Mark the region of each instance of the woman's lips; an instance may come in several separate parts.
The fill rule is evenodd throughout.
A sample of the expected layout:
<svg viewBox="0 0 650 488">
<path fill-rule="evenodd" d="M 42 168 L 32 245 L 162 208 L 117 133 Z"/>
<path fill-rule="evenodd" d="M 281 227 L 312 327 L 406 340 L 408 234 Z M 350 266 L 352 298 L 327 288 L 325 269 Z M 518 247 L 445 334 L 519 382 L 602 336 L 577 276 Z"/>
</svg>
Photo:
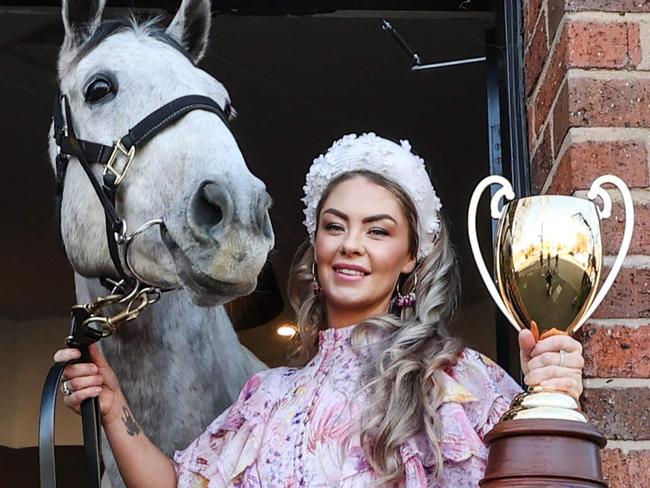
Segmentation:
<svg viewBox="0 0 650 488">
<path fill-rule="evenodd" d="M 366 277 L 369 273 L 363 268 L 359 266 L 333 266 L 335 277 L 338 279 L 348 282 L 352 282 L 359 281 Z"/>
</svg>

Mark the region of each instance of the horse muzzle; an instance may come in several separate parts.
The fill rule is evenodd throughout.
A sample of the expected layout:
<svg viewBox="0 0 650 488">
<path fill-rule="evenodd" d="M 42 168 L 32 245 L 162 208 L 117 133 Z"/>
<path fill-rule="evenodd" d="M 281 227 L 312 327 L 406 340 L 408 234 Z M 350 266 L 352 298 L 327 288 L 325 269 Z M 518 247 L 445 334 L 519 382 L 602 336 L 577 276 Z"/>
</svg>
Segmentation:
<svg viewBox="0 0 650 488">
<path fill-rule="evenodd" d="M 205 181 L 199 184 L 195 192 L 185 202 L 184 209 L 174 209 L 165 218 L 165 224 L 161 231 L 162 240 L 171 254 L 180 280 L 184 287 L 192 293 L 194 301 L 212 304 L 248 294 L 254 290 L 260 272 L 274 243 L 274 238 L 268 212 L 271 200 L 268 194 L 263 188 L 248 194 L 245 198 L 238 198 L 228 186 L 214 181 Z M 246 203 L 237 205 L 242 200 Z"/>
</svg>

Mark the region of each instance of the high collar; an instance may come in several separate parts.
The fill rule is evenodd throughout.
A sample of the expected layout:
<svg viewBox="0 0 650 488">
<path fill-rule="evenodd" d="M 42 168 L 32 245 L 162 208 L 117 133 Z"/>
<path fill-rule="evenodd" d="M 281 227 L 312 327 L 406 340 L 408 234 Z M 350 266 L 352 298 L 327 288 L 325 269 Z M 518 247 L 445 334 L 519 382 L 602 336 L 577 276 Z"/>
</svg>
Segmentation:
<svg viewBox="0 0 650 488">
<path fill-rule="evenodd" d="M 336 328 L 330 328 L 319 331 L 319 349 L 328 348 L 336 346 L 348 345 L 351 344 L 351 336 L 357 325 L 351 325 L 346 327 Z"/>
</svg>

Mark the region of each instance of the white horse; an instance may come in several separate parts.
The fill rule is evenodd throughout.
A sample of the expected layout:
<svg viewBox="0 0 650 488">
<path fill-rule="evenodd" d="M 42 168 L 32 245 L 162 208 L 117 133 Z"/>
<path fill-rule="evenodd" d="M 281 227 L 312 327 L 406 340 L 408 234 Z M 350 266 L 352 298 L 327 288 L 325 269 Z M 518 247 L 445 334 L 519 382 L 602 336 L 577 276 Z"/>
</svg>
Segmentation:
<svg viewBox="0 0 650 488">
<path fill-rule="evenodd" d="M 140 148 L 117 194 L 117 210 L 132 230 L 150 219 L 163 218 L 163 229 L 152 228 L 134 242 L 131 261 L 140 276 L 153 283 L 166 283 L 176 287 L 134 320 L 121 326 L 113 337 L 101 341 L 102 348 L 118 376 L 137 421 L 153 442 L 168 454 L 187 446 L 217 415 L 233 402 L 245 381 L 265 366 L 240 344 L 222 304 L 251 292 L 275 240 L 267 212 L 271 201 L 262 182 L 251 174 L 231 133 L 217 115 L 196 109 L 165 129 Z M 134 21 L 101 21 L 105 0 L 62 0 L 65 37 L 58 62 L 59 88 L 68 98 L 78 138 L 109 145 L 147 115 L 171 100 L 186 95 L 207 95 L 227 110 L 230 105 L 229 95 L 223 85 L 195 65 L 205 52 L 210 23 L 210 0 L 184 0 L 167 30 L 150 21 L 139 25 Z M 75 272 L 76 292 L 80 304 L 106 293 L 95 277 L 115 274 L 106 241 L 104 213 L 79 163 L 73 159 L 68 166 L 62 201 L 61 229 L 65 247 Z M 123 486 L 107 443 L 103 443 L 103 457 L 112 487 Z M 54 165 L 56 146 L 50 143 L 50 156 Z M 102 486 L 109 486 L 105 475 Z"/>
</svg>

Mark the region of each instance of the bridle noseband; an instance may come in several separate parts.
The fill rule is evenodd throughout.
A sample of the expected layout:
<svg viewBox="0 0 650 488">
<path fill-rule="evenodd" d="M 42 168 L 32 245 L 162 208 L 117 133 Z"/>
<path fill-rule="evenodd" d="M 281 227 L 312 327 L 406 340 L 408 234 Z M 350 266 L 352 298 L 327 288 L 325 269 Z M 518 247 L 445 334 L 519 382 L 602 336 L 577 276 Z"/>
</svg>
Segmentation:
<svg viewBox="0 0 650 488">
<path fill-rule="evenodd" d="M 147 282 L 135 270 L 129 256 L 129 251 L 136 237 L 151 227 L 164 224 L 161 219 L 154 219 L 144 223 L 131 234 L 127 234 L 126 222 L 118 213 L 116 207 L 117 192 L 134 160 L 137 150 L 153 137 L 191 111 L 202 110 L 215 113 L 229 129 L 228 115 L 213 99 L 198 95 L 183 96 L 164 105 L 144 118 L 111 146 L 83 140 L 77 138 L 67 97 L 58 92 L 54 105 L 53 113 L 54 135 L 57 151 L 55 162 L 56 177 L 56 210 L 60 229 L 62 197 L 67 169 L 72 157 L 78 160 L 90 182 L 102 206 L 105 215 L 108 249 L 117 275 L 115 279 L 104 277 L 99 280 L 112 291 L 106 296 L 99 297 L 89 303 L 75 305 L 72 309 L 72 321 L 69 335 L 66 339 L 67 346 L 81 349 L 81 358 L 77 362 L 90 362 L 89 345 L 114 333 L 118 324 L 135 319 L 144 308 L 158 300 L 164 288 Z M 39 431 L 40 488 L 56 488 L 56 476 L 54 446 L 54 425 L 57 391 L 66 363 L 56 363 L 50 370 L 46 379 L 41 400 Z M 88 487 L 100 488 L 99 431 L 99 401 L 95 398 L 81 404 Z M 101 181 L 97 179 L 92 169 L 93 164 L 103 165 Z M 110 316 L 105 316 L 106 307 L 118 306 L 119 311 Z"/>
</svg>

